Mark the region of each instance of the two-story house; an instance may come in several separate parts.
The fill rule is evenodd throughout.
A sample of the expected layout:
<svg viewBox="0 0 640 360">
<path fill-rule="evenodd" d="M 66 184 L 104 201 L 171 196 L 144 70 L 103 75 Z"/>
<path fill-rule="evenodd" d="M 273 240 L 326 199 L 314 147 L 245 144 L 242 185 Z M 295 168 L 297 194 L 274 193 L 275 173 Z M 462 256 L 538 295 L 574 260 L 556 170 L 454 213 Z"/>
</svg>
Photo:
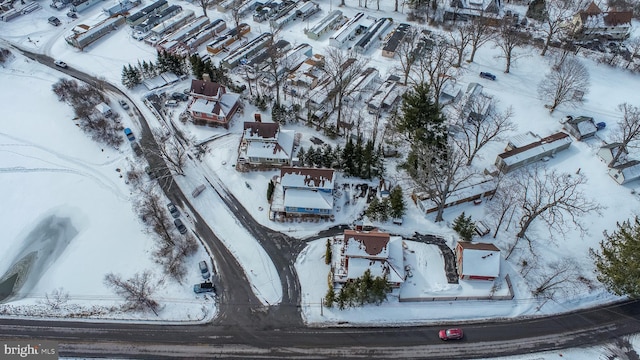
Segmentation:
<svg viewBox="0 0 640 360">
<path fill-rule="evenodd" d="M 282 219 L 296 217 L 307 217 L 328 219 L 333 216 L 334 208 L 334 197 L 335 173 L 333 169 L 292 167 L 282 167 L 275 188 L 271 203 L 271 216 L 276 219 Z"/>
<path fill-rule="evenodd" d="M 201 80 L 193 79 L 190 90 L 192 97 L 187 109 L 190 114 L 193 121 L 196 125 L 221 126 L 228 127 L 231 120 L 240 107 L 238 94 L 228 93 L 223 85 L 206 80 Z"/>
<path fill-rule="evenodd" d="M 285 130 L 281 128 L 278 123 L 271 123 L 256 121 L 254 122 L 244 122 L 244 129 L 238 152 L 238 157 L 236 169 L 240 171 L 244 171 L 253 168 L 264 168 L 284 166 L 290 166 L 294 144 L 295 136 L 295 130 Z"/>
</svg>

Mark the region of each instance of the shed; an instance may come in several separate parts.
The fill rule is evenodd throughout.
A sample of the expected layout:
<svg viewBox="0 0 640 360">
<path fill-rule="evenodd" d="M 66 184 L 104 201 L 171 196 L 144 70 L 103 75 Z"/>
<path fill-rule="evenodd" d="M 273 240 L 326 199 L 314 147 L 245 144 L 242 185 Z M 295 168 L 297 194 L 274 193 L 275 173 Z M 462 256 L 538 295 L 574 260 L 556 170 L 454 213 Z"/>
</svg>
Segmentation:
<svg viewBox="0 0 640 360">
<path fill-rule="evenodd" d="M 622 185 L 635 180 L 640 179 L 640 161 L 636 160 L 632 160 L 627 162 L 610 168 L 609 170 L 609 174 L 618 184 Z"/>
<path fill-rule="evenodd" d="M 96 111 L 101 115 L 106 116 L 104 117 L 109 117 L 112 115 L 112 111 L 111 109 L 106 103 L 102 102 L 95 106 Z"/>
<path fill-rule="evenodd" d="M 567 121 L 564 123 L 563 127 L 567 132 L 578 140 L 582 140 L 594 136 L 597 131 L 597 128 L 593 118 L 584 116 L 579 116 L 577 117 L 568 117 Z"/>
</svg>

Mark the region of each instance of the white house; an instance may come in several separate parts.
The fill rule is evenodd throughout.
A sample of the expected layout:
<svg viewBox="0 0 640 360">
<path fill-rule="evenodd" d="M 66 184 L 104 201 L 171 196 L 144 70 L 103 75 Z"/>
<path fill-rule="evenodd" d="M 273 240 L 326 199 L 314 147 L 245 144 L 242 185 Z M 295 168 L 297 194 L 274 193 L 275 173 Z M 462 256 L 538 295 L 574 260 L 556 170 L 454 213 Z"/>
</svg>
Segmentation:
<svg viewBox="0 0 640 360">
<path fill-rule="evenodd" d="M 500 251 L 495 245 L 487 243 L 474 243 L 461 241 L 456 244 L 456 259 L 458 274 L 459 278 L 463 280 L 493 280 L 499 276 L 500 272 Z"/>
<path fill-rule="evenodd" d="M 536 141 L 514 148 L 510 147 L 514 144 L 511 142 L 504 153 L 498 155 L 495 162 L 496 167 L 502 172 L 505 173 L 553 155 L 568 148 L 572 141 L 569 135 L 563 132 L 559 132 Z"/>
<path fill-rule="evenodd" d="M 291 165 L 291 161 L 294 144 L 295 134 L 295 130 L 287 130 L 281 129 L 278 123 L 257 122 L 244 122 L 244 129 L 238 152 L 237 170 L 245 170 L 249 168 L 264 168 Z"/>
<path fill-rule="evenodd" d="M 636 160 L 632 160 L 625 163 L 609 168 L 609 174 L 618 184 L 622 185 L 635 180 L 640 179 L 640 161 Z"/>
<path fill-rule="evenodd" d="M 597 153 L 598 157 L 608 165 L 613 159 L 619 151 L 622 151 L 623 153 L 618 159 L 617 163 L 621 163 L 626 161 L 626 156 L 628 152 L 621 143 L 617 143 L 606 144 L 600 147 Z"/>
</svg>

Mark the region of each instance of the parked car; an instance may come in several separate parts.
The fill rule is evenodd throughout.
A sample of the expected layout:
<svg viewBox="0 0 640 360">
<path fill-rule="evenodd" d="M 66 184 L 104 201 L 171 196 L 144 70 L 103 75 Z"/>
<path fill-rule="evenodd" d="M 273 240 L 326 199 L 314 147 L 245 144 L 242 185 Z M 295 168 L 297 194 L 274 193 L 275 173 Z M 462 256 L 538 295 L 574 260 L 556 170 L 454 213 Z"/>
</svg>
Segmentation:
<svg viewBox="0 0 640 360">
<path fill-rule="evenodd" d="M 171 94 L 172 99 L 179 101 L 187 101 L 188 99 L 188 95 L 183 93 L 177 92 L 175 92 Z"/>
<path fill-rule="evenodd" d="M 124 132 L 127 137 L 129 141 L 134 141 L 135 139 L 135 137 L 131 129 L 130 128 L 126 128 L 125 127 Z"/>
<path fill-rule="evenodd" d="M 60 60 L 55 60 L 54 63 L 57 66 L 62 68 L 66 68 L 69 66 L 66 63 Z"/>
<path fill-rule="evenodd" d="M 171 99 L 166 101 L 165 104 L 166 107 L 177 107 L 178 105 L 178 104 L 177 100 Z"/>
<path fill-rule="evenodd" d="M 480 72 L 480 77 L 486 79 L 494 81 L 496 80 L 496 76 L 493 74 L 486 72 Z"/>
<path fill-rule="evenodd" d="M 71 18 L 77 18 L 77 12 L 72 10 L 72 11 L 67 12 L 67 14 L 66 15 Z"/>
<path fill-rule="evenodd" d="M 48 18 L 48 23 L 50 23 L 52 25 L 57 26 L 61 25 L 61 21 L 56 17 L 54 16 L 52 16 Z"/>
<path fill-rule="evenodd" d="M 200 293 L 212 292 L 216 291 L 214 285 L 210 282 L 202 282 L 204 283 L 195 284 L 193 288 L 195 293 Z"/>
<path fill-rule="evenodd" d="M 174 224 L 180 233 L 181 234 L 186 234 L 188 230 L 187 229 L 180 219 L 175 219 L 174 222 Z"/>
<path fill-rule="evenodd" d="M 205 280 L 209 280 L 211 275 L 210 274 L 206 261 L 203 261 L 199 262 L 199 269 L 201 273 L 201 275 Z"/>
<path fill-rule="evenodd" d="M 442 330 L 439 331 L 439 335 L 440 339 L 445 340 L 458 340 L 463 338 L 463 330 L 459 328 L 454 328 L 450 329 Z"/>
<path fill-rule="evenodd" d="M 597 130 L 601 130 L 605 128 L 606 128 L 606 123 L 604 122 L 599 122 L 595 124 L 597 125 L 596 126 Z"/>
<path fill-rule="evenodd" d="M 129 106 L 126 101 L 121 99 L 120 101 L 119 99 L 119 103 L 123 109 L 128 110 L 129 108 Z"/>
<path fill-rule="evenodd" d="M 202 184 L 198 186 L 192 191 L 192 195 L 194 198 L 201 194 L 206 188 L 204 184 Z"/>
<path fill-rule="evenodd" d="M 173 203 L 170 203 L 166 205 L 173 218 L 177 218 L 180 216 L 180 212 L 178 209 Z"/>
</svg>

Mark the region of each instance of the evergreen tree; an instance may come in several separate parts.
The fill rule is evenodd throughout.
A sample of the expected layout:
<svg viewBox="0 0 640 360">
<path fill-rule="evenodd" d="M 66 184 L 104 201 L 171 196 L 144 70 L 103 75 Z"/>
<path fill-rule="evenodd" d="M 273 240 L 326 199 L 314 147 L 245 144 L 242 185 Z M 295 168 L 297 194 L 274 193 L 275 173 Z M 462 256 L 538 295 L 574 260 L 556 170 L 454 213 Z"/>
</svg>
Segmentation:
<svg viewBox="0 0 640 360">
<path fill-rule="evenodd" d="M 627 295 L 633 298 L 640 297 L 640 255 L 640 220 L 637 215 L 632 223 L 628 220 L 622 223 L 617 223 L 617 230 L 611 234 L 604 232 L 605 240 L 600 242 L 600 250 L 598 253 L 591 248 L 590 253 L 595 260 L 597 275 L 598 280 L 603 283 L 607 289 L 617 295 Z"/>
<path fill-rule="evenodd" d="M 406 209 L 406 205 L 404 201 L 402 189 L 401 187 L 397 185 L 391 189 L 389 198 L 390 202 L 390 210 L 389 215 L 393 218 L 401 218 L 405 213 Z"/>
<path fill-rule="evenodd" d="M 365 215 L 371 219 L 376 220 L 378 219 L 378 213 L 380 205 L 380 202 L 377 196 L 375 196 L 370 203 L 369 206 L 365 212 Z"/>
<path fill-rule="evenodd" d="M 358 136 L 354 148 L 354 152 L 353 169 L 351 173 L 352 176 L 362 177 L 363 155 L 363 148 L 362 144 L 363 140 L 361 136 Z"/>
<path fill-rule="evenodd" d="M 346 175 L 354 175 L 354 145 L 351 137 L 349 137 L 345 146 L 342 153 L 342 169 Z"/>
<path fill-rule="evenodd" d="M 384 198 L 380 203 L 378 213 L 378 217 L 379 221 L 384 222 L 388 221 L 389 219 L 390 207 L 390 203 L 388 198 Z"/>
<path fill-rule="evenodd" d="M 337 297 L 338 309 L 342 310 L 346 308 L 348 304 L 348 296 L 346 291 L 345 290 L 345 286 L 348 284 L 344 284 L 342 288 L 340 290 Z"/>
<path fill-rule="evenodd" d="M 334 284 L 329 284 L 329 287 L 324 299 L 324 305 L 329 308 L 333 307 L 333 306 L 335 299 L 335 291 L 333 285 Z"/>
<path fill-rule="evenodd" d="M 333 166 L 335 156 L 334 155 L 333 150 L 330 144 L 325 144 L 323 148 L 322 159 L 322 166 L 326 168 L 332 168 Z"/>
<path fill-rule="evenodd" d="M 304 163 L 307 167 L 314 167 L 314 162 L 315 154 L 316 152 L 314 147 L 312 145 L 305 154 L 305 158 Z"/>
<path fill-rule="evenodd" d="M 131 74 L 131 73 L 127 67 L 128 66 L 123 66 L 122 74 L 122 78 L 121 81 L 124 86 L 129 89 L 133 88 L 136 84 L 131 80 L 133 80 Z"/>
<path fill-rule="evenodd" d="M 300 148 L 297 154 L 298 161 L 302 164 L 304 164 L 305 155 L 306 155 L 305 151 L 303 147 L 300 147 Z"/>
<path fill-rule="evenodd" d="M 327 239 L 326 245 L 325 256 L 325 264 L 329 265 L 331 263 L 332 257 L 332 251 L 330 239 Z"/>
<path fill-rule="evenodd" d="M 267 199 L 270 203 L 271 202 L 274 190 L 275 190 L 275 185 L 273 181 L 269 181 L 267 192 Z"/>
<path fill-rule="evenodd" d="M 339 146 L 341 145 L 336 145 L 336 146 L 333 152 L 333 167 L 336 169 L 341 169 L 343 168 L 342 161 L 343 149 Z"/>
<path fill-rule="evenodd" d="M 462 240 L 466 241 L 470 241 L 473 237 L 475 229 L 475 223 L 471 220 L 471 216 L 465 217 L 465 213 L 463 211 L 454 221 L 453 225 L 453 229 L 459 234 Z"/>
<path fill-rule="evenodd" d="M 204 72 L 204 63 L 198 54 L 194 54 L 189 57 L 193 76 L 197 79 L 202 79 L 202 76 Z"/>
<path fill-rule="evenodd" d="M 361 177 L 365 179 L 370 179 L 372 178 L 374 163 L 374 145 L 372 140 L 368 140 L 362 151 L 362 156 L 361 160 L 362 164 L 361 169 Z"/>
</svg>

